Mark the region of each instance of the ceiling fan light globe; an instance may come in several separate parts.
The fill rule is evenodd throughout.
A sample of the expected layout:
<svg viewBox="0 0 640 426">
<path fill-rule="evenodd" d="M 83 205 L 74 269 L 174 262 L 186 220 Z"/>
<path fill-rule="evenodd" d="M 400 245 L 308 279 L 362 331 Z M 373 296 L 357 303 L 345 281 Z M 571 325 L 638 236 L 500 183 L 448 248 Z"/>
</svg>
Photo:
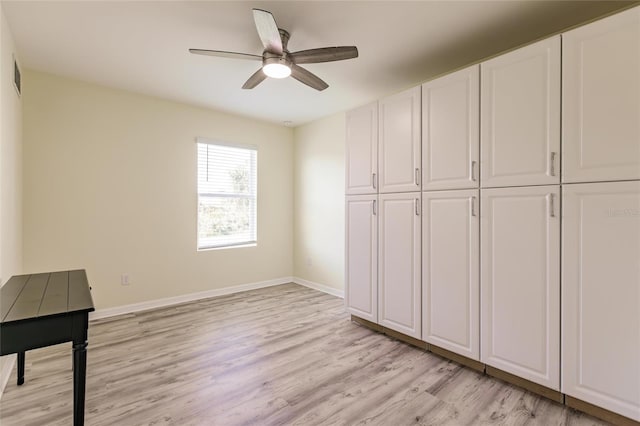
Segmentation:
<svg viewBox="0 0 640 426">
<path fill-rule="evenodd" d="M 291 75 L 291 68 L 285 64 L 279 63 L 270 63 L 264 65 L 262 69 L 265 75 L 272 78 L 279 78 L 277 79 L 285 78 Z"/>
</svg>

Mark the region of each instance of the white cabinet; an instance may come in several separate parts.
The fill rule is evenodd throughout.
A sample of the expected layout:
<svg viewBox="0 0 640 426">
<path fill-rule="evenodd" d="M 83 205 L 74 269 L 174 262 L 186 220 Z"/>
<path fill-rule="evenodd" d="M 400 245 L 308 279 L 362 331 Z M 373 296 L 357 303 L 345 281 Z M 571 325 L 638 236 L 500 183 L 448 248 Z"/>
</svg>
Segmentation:
<svg viewBox="0 0 640 426">
<path fill-rule="evenodd" d="M 420 191 L 420 175 L 421 159 L 420 155 L 421 133 L 421 116 L 420 112 L 421 104 L 421 89 L 419 86 L 386 98 L 379 101 L 379 192 L 384 193 Z"/>
<path fill-rule="evenodd" d="M 562 391 L 569 395 L 640 421 L 640 181 L 607 183 L 564 185 L 563 200 L 562 334 L 563 338 L 562 357 Z"/>
<path fill-rule="evenodd" d="M 423 205 L 422 214 L 422 310 L 423 340 L 472 359 L 479 360 L 480 318 L 479 307 L 479 190 L 457 190 L 450 191 L 424 192 L 422 198 Z"/>
<path fill-rule="evenodd" d="M 421 257 L 420 253 L 421 239 L 420 192 L 410 193 L 383 194 L 379 195 L 379 287 L 379 324 L 417 339 L 421 338 Z"/>
<path fill-rule="evenodd" d="M 479 169 L 479 64 L 423 84 L 422 90 L 422 191 L 447 189 L 478 188 Z"/>
<path fill-rule="evenodd" d="M 559 183 L 560 116 L 560 36 L 555 36 L 492 59 L 481 64 L 481 187 L 494 187 L 553 184 Z"/>
<path fill-rule="evenodd" d="M 573 30 L 563 35 L 563 182 L 578 182 L 640 179 L 640 8 L 635 8 Z"/>
<path fill-rule="evenodd" d="M 346 195 L 359 194 L 373 194 L 377 193 L 376 183 L 378 164 L 378 102 L 374 102 L 346 113 L 346 137 L 345 156 L 346 162 L 345 191 Z"/>
<path fill-rule="evenodd" d="M 560 269 L 560 246 L 559 185 L 533 187 L 486 189 L 481 192 L 481 360 L 489 365 L 559 391 L 560 370 Z"/>
<path fill-rule="evenodd" d="M 348 312 L 356 316 L 376 323 L 378 310 L 377 301 L 377 246 L 378 229 L 377 210 L 377 195 L 372 195 L 346 196 L 346 216 L 345 279 L 345 302 Z"/>
</svg>

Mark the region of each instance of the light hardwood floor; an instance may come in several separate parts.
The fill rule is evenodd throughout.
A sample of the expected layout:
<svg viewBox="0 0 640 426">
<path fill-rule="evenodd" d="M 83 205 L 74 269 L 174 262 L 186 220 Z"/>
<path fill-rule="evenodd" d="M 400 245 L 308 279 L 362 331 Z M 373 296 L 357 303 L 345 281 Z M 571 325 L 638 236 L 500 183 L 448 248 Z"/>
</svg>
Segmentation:
<svg viewBox="0 0 640 426">
<path fill-rule="evenodd" d="M 87 425 L 344 425 L 360 424 L 387 425 L 425 424 L 434 425 L 497 424 L 507 425 L 603 425 L 600 421 L 449 361 L 392 339 L 351 322 L 341 299 L 293 284 L 288 284 L 90 323 L 89 334 L 86 421 Z M 27 352 L 25 385 L 16 387 L 15 370 L 0 402 L 0 422 L 1 426 L 22 425 L 70 425 L 72 421 L 72 380 L 70 343 Z"/>
</svg>

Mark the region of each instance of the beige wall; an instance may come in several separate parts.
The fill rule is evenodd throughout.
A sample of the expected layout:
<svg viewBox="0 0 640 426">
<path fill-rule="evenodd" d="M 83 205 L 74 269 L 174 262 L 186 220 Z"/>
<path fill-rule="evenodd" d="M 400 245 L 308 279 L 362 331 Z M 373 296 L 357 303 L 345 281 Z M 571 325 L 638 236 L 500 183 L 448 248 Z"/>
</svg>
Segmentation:
<svg viewBox="0 0 640 426">
<path fill-rule="evenodd" d="M 341 113 L 295 128 L 294 181 L 295 218 L 294 241 L 294 275 L 305 280 L 335 289 L 342 294 L 344 287 L 344 175 L 345 114 Z"/>
<path fill-rule="evenodd" d="M 4 13 L 1 13 L 0 22 L 1 53 L 0 66 L 0 182 L 0 285 L 4 284 L 10 276 L 22 272 L 22 112 L 21 100 L 14 88 L 13 81 L 13 56 L 15 49 L 12 35 L 5 18 Z"/>
<path fill-rule="evenodd" d="M 0 8 L 0 287 L 12 276 L 22 272 L 22 110 L 21 101 L 13 86 L 13 55 L 17 55 L 12 35 L 2 10 Z M 10 375 L 14 355 L 0 357 L 0 397 Z"/>
<path fill-rule="evenodd" d="M 87 268 L 97 308 L 106 308 L 292 276 L 293 271 L 293 130 L 236 116 L 61 78 L 37 72 L 24 72 L 24 267 L 30 271 Z M 258 145 L 258 246 L 196 252 L 196 142 L 198 136 L 224 141 Z M 130 286 L 122 286 L 119 281 L 123 273 L 130 274 Z"/>
</svg>

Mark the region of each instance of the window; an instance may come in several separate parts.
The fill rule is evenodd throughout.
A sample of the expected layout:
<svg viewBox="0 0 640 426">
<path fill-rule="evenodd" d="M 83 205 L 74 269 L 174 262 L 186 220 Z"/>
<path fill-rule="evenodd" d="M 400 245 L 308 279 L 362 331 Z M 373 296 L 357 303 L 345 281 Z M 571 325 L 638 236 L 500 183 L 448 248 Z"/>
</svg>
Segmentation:
<svg viewBox="0 0 640 426">
<path fill-rule="evenodd" d="M 198 250 L 256 243 L 257 237 L 257 150 L 254 148 L 213 143 L 198 139 L 197 149 L 198 153 L 198 236 Z"/>
</svg>

